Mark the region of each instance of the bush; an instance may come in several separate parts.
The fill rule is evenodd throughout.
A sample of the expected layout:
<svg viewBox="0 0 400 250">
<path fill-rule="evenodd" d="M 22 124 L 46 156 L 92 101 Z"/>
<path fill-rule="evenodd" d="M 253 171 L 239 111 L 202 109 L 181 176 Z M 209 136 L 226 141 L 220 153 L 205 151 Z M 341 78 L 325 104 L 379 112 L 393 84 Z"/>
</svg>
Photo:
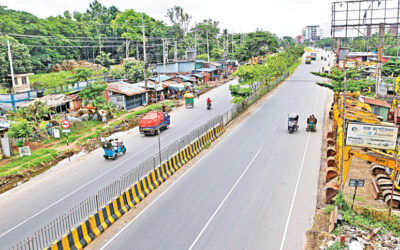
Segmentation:
<svg viewBox="0 0 400 250">
<path fill-rule="evenodd" d="M 24 145 L 24 144 L 23 140 L 19 140 L 16 142 L 16 146 L 19 147 L 23 147 Z"/>
<path fill-rule="evenodd" d="M 325 212 L 328 214 L 330 214 L 334 209 L 335 208 L 334 205 L 327 205 L 325 208 Z"/>
</svg>

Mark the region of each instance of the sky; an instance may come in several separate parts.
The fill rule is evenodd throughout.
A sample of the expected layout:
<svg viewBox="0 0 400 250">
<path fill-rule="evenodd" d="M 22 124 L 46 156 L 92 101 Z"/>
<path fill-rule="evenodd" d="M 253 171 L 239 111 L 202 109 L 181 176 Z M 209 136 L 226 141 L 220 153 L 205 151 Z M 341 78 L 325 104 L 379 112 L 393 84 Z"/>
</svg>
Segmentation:
<svg viewBox="0 0 400 250">
<path fill-rule="evenodd" d="M 307 25 L 320 25 L 322 28 L 324 23 L 330 23 L 331 7 L 331 0 L 196 0 L 118 0 L 98 0 L 104 5 L 109 6 L 114 5 L 121 11 L 128 9 L 146 13 L 155 18 L 169 23 L 165 16 L 167 9 L 177 5 L 183 7 L 185 11 L 192 16 L 192 24 L 201 20 L 210 18 L 219 22 L 222 29 L 227 28 L 229 32 L 238 33 L 245 33 L 254 31 L 258 29 L 271 32 L 281 37 L 287 35 L 293 37 L 301 34 L 301 29 Z M 51 16 L 62 15 L 65 10 L 84 12 L 88 7 L 92 0 L 0 0 L 0 5 L 6 6 L 15 10 L 27 11 L 39 17 L 44 18 Z"/>
</svg>

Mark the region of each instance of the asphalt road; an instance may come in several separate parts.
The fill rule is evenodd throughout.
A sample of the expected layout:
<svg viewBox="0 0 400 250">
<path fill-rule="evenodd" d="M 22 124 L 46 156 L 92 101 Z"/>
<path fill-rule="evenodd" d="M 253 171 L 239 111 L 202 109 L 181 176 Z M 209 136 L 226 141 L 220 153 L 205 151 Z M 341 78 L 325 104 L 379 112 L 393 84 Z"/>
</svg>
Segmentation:
<svg viewBox="0 0 400 250">
<path fill-rule="evenodd" d="M 106 161 L 103 157 L 103 152 L 101 148 L 60 167 L 54 168 L 11 190 L 0 195 L 0 249 L 6 249 L 34 234 L 39 229 L 66 212 L 74 206 L 124 174 L 154 154 L 158 152 L 158 141 L 156 136 L 143 137 L 136 128 L 131 132 L 124 136 L 123 140 L 127 148 L 127 153 L 114 161 Z M 166 147 L 217 115 L 225 112 L 232 107 L 229 88 L 229 84 L 225 84 L 201 96 L 199 100 L 195 98 L 195 109 L 180 108 L 171 113 L 171 125 L 169 129 L 161 133 L 161 148 Z M 212 111 L 206 110 L 206 100 L 209 96 L 213 101 L 213 107 Z"/>
<path fill-rule="evenodd" d="M 328 90 L 318 86 L 312 81 L 319 79 L 308 72 L 320 70 L 321 64 L 319 59 L 310 65 L 302 64 L 286 83 L 213 149 L 183 175 L 139 215 L 111 238 L 101 249 L 302 249 L 305 232 L 311 225 L 315 209 L 320 161 L 324 109 Z M 290 135 L 287 130 L 287 114 L 293 112 L 300 114 L 300 130 Z M 319 121 L 316 133 L 305 132 L 306 118 L 313 112 Z"/>
</svg>

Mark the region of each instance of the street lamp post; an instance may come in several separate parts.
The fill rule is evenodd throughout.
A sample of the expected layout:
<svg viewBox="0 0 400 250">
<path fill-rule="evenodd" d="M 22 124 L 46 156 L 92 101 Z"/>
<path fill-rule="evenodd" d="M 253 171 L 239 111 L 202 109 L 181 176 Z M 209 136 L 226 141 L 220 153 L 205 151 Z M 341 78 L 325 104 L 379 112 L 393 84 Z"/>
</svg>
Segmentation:
<svg viewBox="0 0 400 250">
<path fill-rule="evenodd" d="M 158 140 L 159 151 L 159 155 L 160 167 L 162 162 L 161 155 L 161 148 L 160 133 L 160 129 L 158 126 L 157 132 Z M 156 85 L 154 85 L 155 89 L 155 100 L 157 104 L 157 89 Z M 159 126 L 159 116 L 157 112 L 157 120 Z M 160 77 L 161 75 L 159 74 L 159 84 L 161 81 L 161 77 Z"/>
</svg>

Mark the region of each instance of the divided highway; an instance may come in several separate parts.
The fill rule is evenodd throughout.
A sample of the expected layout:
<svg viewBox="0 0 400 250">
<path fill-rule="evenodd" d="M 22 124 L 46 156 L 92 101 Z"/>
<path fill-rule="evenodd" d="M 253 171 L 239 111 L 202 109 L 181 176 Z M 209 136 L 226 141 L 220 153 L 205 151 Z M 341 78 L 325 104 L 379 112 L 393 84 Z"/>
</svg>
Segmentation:
<svg viewBox="0 0 400 250">
<path fill-rule="evenodd" d="M 319 79 L 308 72 L 319 71 L 322 65 L 319 58 L 310 65 L 301 64 L 289 80 L 237 127 L 202 158 L 197 164 L 193 166 L 139 215 L 124 227 L 103 245 L 102 249 L 288 249 L 302 249 L 305 231 L 310 227 L 315 210 L 320 163 L 322 132 L 324 112 L 328 89 L 317 86 L 314 82 Z M 300 115 L 300 129 L 292 135 L 287 132 L 287 115 L 293 112 Z M 305 132 L 307 116 L 315 114 L 319 121 L 316 133 Z"/>
<path fill-rule="evenodd" d="M 115 161 L 106 161 L 103 157 L 103 150 L 100 148 L 82 157 L 60 167 L 54 168 L 34 178 L 28 182 L 5 193 L 0 195 L 0 249 L 7 249 L 11 247 L 35 233 L 39 229 L 66 212 L 74 206 L 139 164 L 154 154 L 158 152 L 158 141 L 156 136 L 143 137 L 135 127 L 134 131 L 124 136 L 123 140 L 127 148 L 127 153 Z M 171 125 L 169 129 L 161 133 L 161 144 L 163 148 L 174 142 L 212 118 L 227 111 L 232 107 L 228 83 L 205 94 L 195 101 L 195 109 L 189 109 L 181 108 L 171 113 Z M 206 110 L 206 98 L 210 96 L 213 101 L 213 107 L 211 111 Z"/>
</svg>

